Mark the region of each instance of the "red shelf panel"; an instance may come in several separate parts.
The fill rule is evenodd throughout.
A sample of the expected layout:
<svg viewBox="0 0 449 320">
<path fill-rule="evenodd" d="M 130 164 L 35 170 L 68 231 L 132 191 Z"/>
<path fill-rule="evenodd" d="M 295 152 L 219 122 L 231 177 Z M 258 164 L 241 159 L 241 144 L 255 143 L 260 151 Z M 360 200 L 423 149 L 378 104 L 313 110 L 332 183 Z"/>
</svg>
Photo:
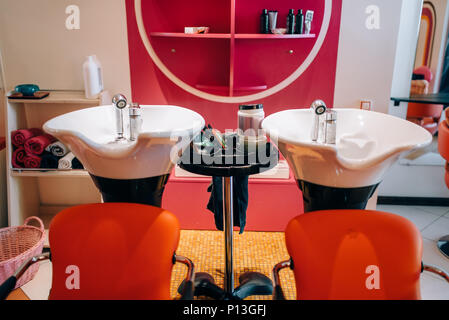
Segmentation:
<svg viewBox="0 0 449 320">
<path fill-rule="evenodd" d="M 301 39 L 310 38 L 314 38 L 317 36 L 314 34 L 235 34 L 235 38 L 238 39 Z"/>
<path fill-rule="evenodd" d="M 213 85 L 201 84 L 197 84 L 194 86 L 198 89 L 203 90 L 223 91 L 229 91 L 229 86 Z"/>
<path fill-rule="evenodd" d="M 254 85 L 252 86 L 234 86 L 234 91 L 259 91 L 267 89 L 268 86 L 266 85 Z"/>
<path fill-rule="evenodd" d="M 216 38 L 222 39 L 226 39 L 231 38 L 231 34 L 225 33 L 216 33 L 196 34 L 189 34 L 173 32 L 151 32 L 150 35 L 156 37 L 165 37 L 186 38 L 207 38 L 218 39 Z"/>
<path fill-rule="evenodd" d="M 201 84 L 196 84 L 195 86 L 197 89 L 204 90 L 224 91 L 228 91 L 230 87 L 228 86 L 213 85 Z M 252 85 L 250 86 L 239 86 L 235 87 L 234 85 L 233 89 L 235 91 L 259 91 L 267 89 L 268 85 Z"/>
<path fill-rule="evenodd" d="M 279 34 L 281 35 L 275 34 L 235 34 L 235 39 L 301 39 L 314 38 L 317 36 L 314 34 Z M 224 33 L 218 33 L 196 34 L 189 34 L 173 32 L 151 32 L 150 35 L 156 37 L 164 37 L 187 38 L 211 38 L 215 39 L 219 38 L 230 39 L 232 34 Z"/>
</svg>

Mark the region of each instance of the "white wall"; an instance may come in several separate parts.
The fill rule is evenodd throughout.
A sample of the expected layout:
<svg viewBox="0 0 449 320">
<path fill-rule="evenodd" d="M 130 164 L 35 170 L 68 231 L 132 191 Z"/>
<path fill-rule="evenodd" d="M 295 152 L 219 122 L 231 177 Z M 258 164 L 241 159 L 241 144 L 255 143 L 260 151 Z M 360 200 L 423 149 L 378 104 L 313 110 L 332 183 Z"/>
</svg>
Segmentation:
<svg viewBox="0 0 449 320">
<path fill-rule="evenodd" d="M 444 180 L 445 170 L 443 166 L 423 166 L 415 165 L 411 166 L 401 165 L 397 162 L 386 174 L 384 180 L 380 185 L 378 190 L 380 196 L 413 197 L 444 198 L 449 198 L 449 190 L 446 185 Z"/>
<path fill-rule="evenodd" d="M 373 110 L 387 113 L 391 90 L 397 43 L 402 5 L 402 0 L 343 0 L 338 54 L 334 103 L 334 107 L 360 107 L 360 99 L 368 99 L 373 101 Z M 365 25 L 367 17 L 365 10 L 369 5 L 377 5 L 380 10 L 380 30 L 368 30 Z M 417 0 L 404 0 L 412 2 Z"/>
<path fill-rule="evenodd" d="M 20 83 L 35 83 L 45 89 L 83 89 L 82 64 L 88 54 L 96 54 L 103 66 L 105 88 L 112 93 L 121 92 L 131 97 L 125 4 L 124 0 L 0 0 L 0 48 L 3 54 L 6 78 L 6 83 L 9 89 Z M 66 30 L 65 23 L 67 16 L 65 10 L 68 5 L 79 5 L 81 19 L 80 30 Z"/>
</svg>

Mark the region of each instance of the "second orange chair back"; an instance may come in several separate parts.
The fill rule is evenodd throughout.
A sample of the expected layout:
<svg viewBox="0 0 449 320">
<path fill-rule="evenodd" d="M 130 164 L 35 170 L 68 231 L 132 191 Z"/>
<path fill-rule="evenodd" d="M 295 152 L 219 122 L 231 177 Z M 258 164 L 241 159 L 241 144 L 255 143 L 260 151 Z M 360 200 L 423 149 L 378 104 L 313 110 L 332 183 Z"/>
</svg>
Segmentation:
<svg viewBox="0 0 449 320">
<path fill-rule="evenodd" d="M 159 208 L 139 204 L 119 203 L 105 203 L 79 206 L 67 209 L 56 215 L 51 224 L 49 237 L 52 255 L 53 281 L 49 299 L 170 299 L 170 281 L 173 263 L 173 255 L 178 245 L 180 229 L 178 219 L 169 212 Z"/>
<path fill-rule="evenodd" d="M 432 104 L 412 103 L 408 103 L 407 115 L 407 119 L 414 122 L 429 131 L 433 135 L 438 129 L 438 122 L 441 116 L 443 109 L 443 105 Z M 414 74 L 420 74 L 430 83 L 433 78 L 433 74 L 430 68 L 423 66 L 414 70 Z"/>
<path fill-rule="evenodd" d="M 446 166 L 445 182 L 449 189 L 449 133 L 449 109 L 446 109 L 446 120 L 441 122 L 439 126 L 438 145 L 438 150 L 441 155 L 446 161 Z"/>
<path fill-rule="evenodd" d="M 419 282 L 421 269 L 422 243 L 420 233 L 411 222 L 399 216 L 384 212 L 355 210 L 331 210 L 313 212 L 301 215 L 291 220 L 286 229 L 286 240 L 288 251 L 293 261 L 297 292 L 297 299 L 360 299 L 364 300 L 379 299 L 420 299 L 420 291 Z"/>
</svg>

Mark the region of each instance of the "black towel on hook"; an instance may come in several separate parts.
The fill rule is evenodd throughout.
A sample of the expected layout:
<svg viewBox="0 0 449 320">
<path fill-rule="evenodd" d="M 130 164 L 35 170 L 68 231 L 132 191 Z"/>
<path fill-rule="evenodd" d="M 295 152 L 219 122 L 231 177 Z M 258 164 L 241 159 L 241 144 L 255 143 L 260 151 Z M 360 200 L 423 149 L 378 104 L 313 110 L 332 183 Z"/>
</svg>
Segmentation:
<svg viewBox="0 0 449 320">
<path fill-rule="evenodd" d="M 235 176 L 233 179 L 233 222 L 234 226 L 240 227 L 240 234 L 243 233 L 246 223 L 246 213 L 248 205 L 248 176 Z M 214 213 L 215 224 L 217 229 L 223 231 L 223 190 L 222 177 L 212 177 L 212 182 L 207 191 L 211 193 L 209 201 L 207 205 L 207 209 Z"/>
</svg>

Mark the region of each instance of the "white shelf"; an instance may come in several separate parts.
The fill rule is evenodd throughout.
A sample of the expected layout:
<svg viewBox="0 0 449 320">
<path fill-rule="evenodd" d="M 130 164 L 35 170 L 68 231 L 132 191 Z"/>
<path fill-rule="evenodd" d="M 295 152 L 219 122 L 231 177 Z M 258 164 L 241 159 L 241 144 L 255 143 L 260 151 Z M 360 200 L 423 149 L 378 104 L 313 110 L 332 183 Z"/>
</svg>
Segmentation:
<svg viewBox="0 0 449 320">
<path fill-rule="evenodd" d="M 108 91 L 104 91 L 98 99 L 86 99 L 83 91 L 72 91 L 44 90 L 51 92 L 48 97 L 41 99 L 10 99 L 3 97 L 6 101 L 7 138 L 6 143 L 6 166 L 5 170 L 8 187 L 8 214 L 10 226 L 22 225 L 25 219 L 30 216 L 44 217 L 49 220 L 64 208 L 86 203 L 94 203 L 101 202 L 101 195 L 86 170 L 75 169 L 71 170 L 12 168 L 11 158 L 12 152 L 10 133 L 15 130 L 23 128 L 41 128 L 46 121 L 66 113 L 103 104 L 102 101 L 110 103 Z"/>
<path fill-rule="evenodd" d="M 66 91 L 60 90 L 62 91 L 49 91 L 51 94 L 47 97 L 42 99 L 8 99 L 8 103 L 16 103 L 39 104 L 63 104 L 61 103 L 70 104 L 100 104 L 101 98 L 93 99 L 87 99 L 85 96 L 84 91 Z"/>
</svg>

